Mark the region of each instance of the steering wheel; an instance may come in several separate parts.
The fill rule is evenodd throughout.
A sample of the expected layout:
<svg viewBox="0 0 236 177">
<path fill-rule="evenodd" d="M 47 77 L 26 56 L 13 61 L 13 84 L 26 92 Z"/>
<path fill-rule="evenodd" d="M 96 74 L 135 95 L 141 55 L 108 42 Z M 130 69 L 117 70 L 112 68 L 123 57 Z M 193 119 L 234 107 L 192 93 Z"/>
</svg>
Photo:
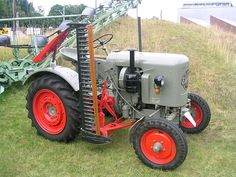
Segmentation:
<svg viewBox="0 0 236 177">
<path fill-rule="evenodd" d="M 94 43 L 94 48 L 98 48 L 105 45 L 106 44 L 112 40 L 113 36 L 112 34 L 105 34 L 99 37 L 93 41 Z"/>
</svg>

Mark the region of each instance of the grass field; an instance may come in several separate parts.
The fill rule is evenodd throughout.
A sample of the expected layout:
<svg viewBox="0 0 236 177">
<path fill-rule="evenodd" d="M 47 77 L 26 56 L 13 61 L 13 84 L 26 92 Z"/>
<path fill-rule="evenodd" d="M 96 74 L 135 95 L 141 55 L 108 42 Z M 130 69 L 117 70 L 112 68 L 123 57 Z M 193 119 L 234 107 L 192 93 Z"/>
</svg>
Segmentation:
<svg viewBox="0 0 236 177">
<path fill-rule="evenodd" d="M 212 110 L 212 119 L 208 128 L 200 134 L 196 135 L 186 135 L 189 146 L 189 152 L 185 161 L 180 167 L 173 171 L 168 171 L 154 170 L 147 167 L 140 162 L 134 153 L 133 149 L 128 143 L 128 129 L 114 133 L 112 144 L 103 146 L 92 145 L 80 140 L 79 135 L 74 142 L 67 144 L 48 141 L 36 134 L 35 129 L 31 127 L 31 122 L 27 117 L 27 113 L 25 107 L 25 96 L 27 92 L 27 86 L 15 85 L 7 90 L 0 98 L 0 177 L 9 177 L 14 176 L 31 177 L 35 176 L 44 177 L 72 177 L 76 176 L 83 177 L 108 177 L 112 176 L 117 177 L 202 177 L 236 177 L 236 59 L 236 36 L 229 34 L 220 32 L 214 29 L 207 29 L 195 26 L 173 24 L 168 22 L 161 22 L 154 20 L 145 20 L 143 23 L 143 41 L 144 51 L 181 53 L 187 55 L 190 59 L 190 86 L 189 90 L 200 94 L 208 100 Z M 106 28 L 102 33 L 108 32 L 114 34 L 114 39 L 110 47 L 125 50 L 130 47 L 137 47 L 136 26 L 136 21 L 129 19 L 123 19 Z M 0 59 L 2 52 L 2 48 L 0 51 Z"/>
</svg>

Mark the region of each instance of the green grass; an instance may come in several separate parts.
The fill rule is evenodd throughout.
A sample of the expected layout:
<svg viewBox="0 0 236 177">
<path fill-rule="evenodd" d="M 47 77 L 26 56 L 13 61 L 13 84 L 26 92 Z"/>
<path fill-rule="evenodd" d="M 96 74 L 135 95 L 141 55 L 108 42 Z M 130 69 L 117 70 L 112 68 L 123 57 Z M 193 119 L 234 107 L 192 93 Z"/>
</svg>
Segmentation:
<svg viewBox="0 0 236 177">
<path fill-rule="evenodd" d="M 195 26 L 178 25 L 166 22 L 162 22 L 150 20 L 145 20 L 143 23 L 143 39 L 144 51 L 181 53 L 190 57 L 190 90 L 199 93 L 207 99 L 212 109 L 212 119 L 208 128 L 200 134 L 196 135 L 186 135 L 189 146 L 189 152 L 185 161 L 180 167 L 173 171 L 168 171 L 154 170 L 147 167 L 138 160 L 132 148 L 128 143 L 128 129 L 123 130 L 113 133 L 113 144 L 102 146 L 94 145 L 84 142 L 78 136 L 74 142 L 67 144 L 48 141 L 36 134 L 35 129 L 31 127 L 31 122 L 27 117 L 27 113 L 25 107 L 25 96 L 27 92 L 27 88 L 19 85 L 15 85 L 7 90 L 0 98 L 0 177 L 16 176 L 65 177 L 81 176 L 90 177 L 94 176 L 137 177 L 191 177 L 230 177 L 236 176 L 236 96 L 236 48 L 235 44 L 236 36 L 226 33 L 219 32 L 214 29 L 206 29 Z M 129 47 L 137 47 L 137 39 L 135 35 L 136 29 L 136 20 L 125 19 L 115 23 L 111 26 L 106 28 L 102 33 L 109 32 L 114 33 L 114 39 L 112 43 L 116 44 L 117 48 L 126 49 Z M 116 48 L 114 44 L 111 48 Z"/>
</svg>

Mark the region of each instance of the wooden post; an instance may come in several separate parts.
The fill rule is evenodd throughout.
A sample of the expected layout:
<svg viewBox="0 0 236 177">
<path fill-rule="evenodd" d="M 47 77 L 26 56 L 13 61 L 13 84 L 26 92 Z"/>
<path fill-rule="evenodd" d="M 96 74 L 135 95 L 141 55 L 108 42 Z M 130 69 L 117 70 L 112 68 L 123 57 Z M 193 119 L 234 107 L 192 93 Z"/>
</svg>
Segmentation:
<svg viewBox="0 0 236 177">
<path fill-rule="evenodd" d="M 94 39 L 93 32 L 93 27 L 94 26 L 90 25 L 88 27 L 88 42 L 89 46 L 90 64 L 90 70 L 92 85 L 93 103 L 94 113 L 95 125 L 96 131 L 96 135 L 100 135 L 100 126 L 98 110 L 97 90 L 96 75 L 95 61 L 94 54 L 94 47 L 93 43 Z"/>
<path fill-rule="evenodd" d="M 16 44 L 16 21 L 13 21 L 12 32 L 13 30 L 13 44 Z M 16 18 L 16 0 L 11 0 L 13 1 L 12 6 L 12 7 L 13 13 L 12 11 L 13 15 L 13 18 Z"/>
<path fill-rule="evenodd" d="M 98 6 L 97 1 L 97 0 L 95 0 L 95 9 L 97 9 L 97 4 Z"/>
</svg>

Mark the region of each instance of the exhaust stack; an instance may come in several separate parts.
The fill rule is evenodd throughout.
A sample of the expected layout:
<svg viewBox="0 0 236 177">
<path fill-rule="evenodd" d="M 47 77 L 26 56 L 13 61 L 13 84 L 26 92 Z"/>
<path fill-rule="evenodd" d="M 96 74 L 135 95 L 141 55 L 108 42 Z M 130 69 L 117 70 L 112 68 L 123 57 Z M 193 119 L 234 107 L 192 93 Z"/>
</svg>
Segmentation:
<svg viewBox="0 0 236 177">
<path fill-rule="evenodd" d="M 134 74 L 135 72 L 135 53 L 136 49 L 135 48 L 131 48 L 127 50 L 130 52 L 130 74 Z"/>
</svg>

